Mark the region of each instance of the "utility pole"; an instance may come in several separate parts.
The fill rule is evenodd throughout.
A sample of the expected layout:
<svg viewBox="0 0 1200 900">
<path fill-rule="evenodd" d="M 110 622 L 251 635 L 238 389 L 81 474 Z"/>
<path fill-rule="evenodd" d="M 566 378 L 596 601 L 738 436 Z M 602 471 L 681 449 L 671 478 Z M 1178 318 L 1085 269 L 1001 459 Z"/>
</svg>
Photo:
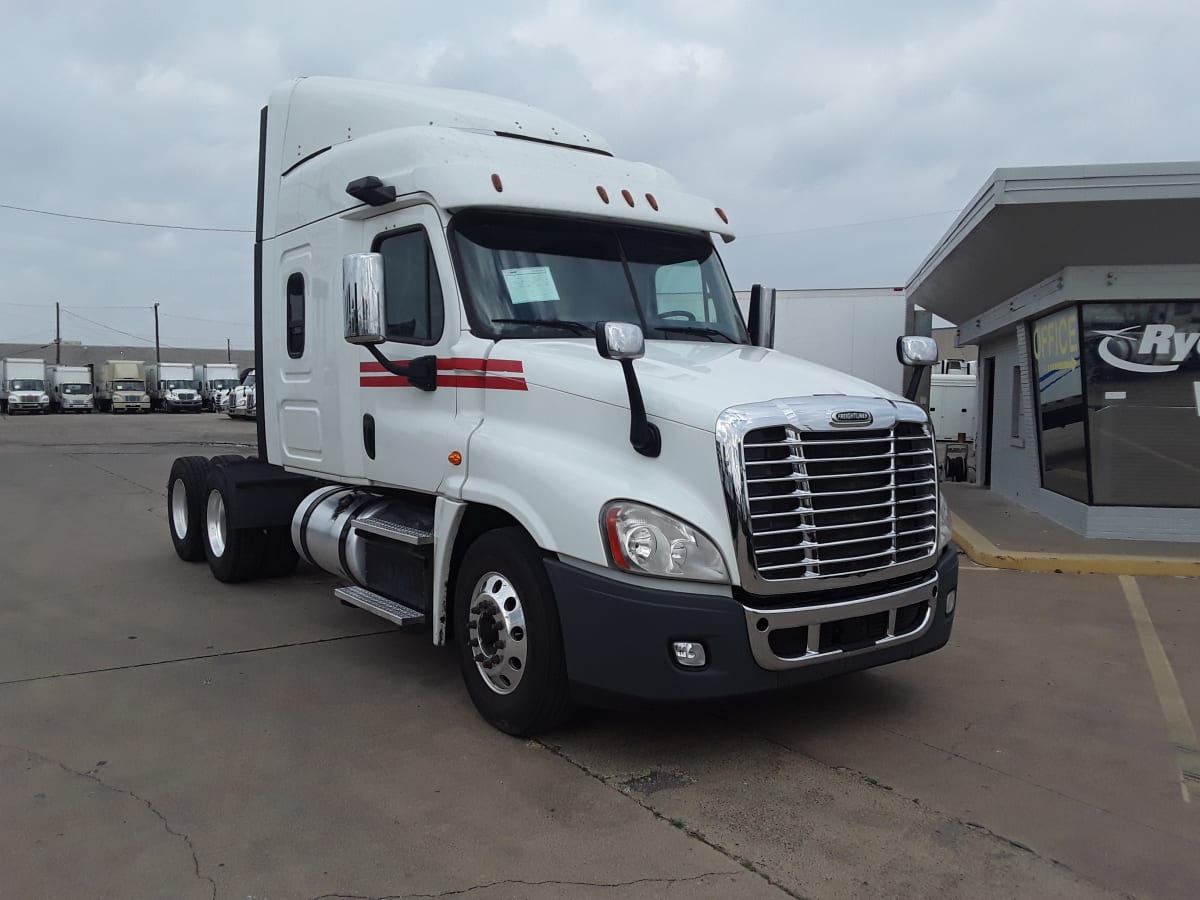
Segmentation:
<svg viewBox="0 0 1200 900">
<path fill-rule="evenodd" d="M 159 303 L 155 302 L 153 306 L 154 310 L 155 328 L 155 338 L 156 360 L 156 364 L 161 365 L 161 358 L 159 336 Z"/>
<path fill-rule="evenodd" d="M 227 337 L 227 362 L 231 362 L 231 347 L 230 338 Z"/>
<path fill-rule="evenodd" d="M 61 364 L 61 326 L 60 303 L 56 301 L 56 337 L 55 341 L 56 347 L 56 364 Z"/>
</svg>

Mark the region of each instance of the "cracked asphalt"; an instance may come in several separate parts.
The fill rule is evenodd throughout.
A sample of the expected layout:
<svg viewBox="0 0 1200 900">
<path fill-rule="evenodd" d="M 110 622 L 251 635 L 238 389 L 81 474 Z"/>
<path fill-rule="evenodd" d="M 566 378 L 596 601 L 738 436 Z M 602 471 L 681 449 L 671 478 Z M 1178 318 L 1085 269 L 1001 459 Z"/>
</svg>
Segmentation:
<svg viewBox="0 0 1200 900">
<path fill-rule="evenodd" d="M 1192 898 L 1200 881 L 1200 805 L 1181 798 L 1175 753 L 1117 579 L 963 569 L 958 626 L 950 647 L 929 657 L 754 701 L 667 710 L 592 713 L 539 741 L 516 741 L 483 725 L 464 696 L 453 655 L 332 599 L 333 580 L 309 569 L 284 579 L 227 587 L 173 555 L 164 517 L 166 474 L 176 454 L 230 452 L 253 439 L 253 425 L 209 416 L 0 418 L 0 898 L 255 898 L 579 898 L 1110 897 Z M 1181 579 L 1137 579 L 1187 708 L 1200 713 L 1200 610 L 1194 583 Z"/>
</svg>

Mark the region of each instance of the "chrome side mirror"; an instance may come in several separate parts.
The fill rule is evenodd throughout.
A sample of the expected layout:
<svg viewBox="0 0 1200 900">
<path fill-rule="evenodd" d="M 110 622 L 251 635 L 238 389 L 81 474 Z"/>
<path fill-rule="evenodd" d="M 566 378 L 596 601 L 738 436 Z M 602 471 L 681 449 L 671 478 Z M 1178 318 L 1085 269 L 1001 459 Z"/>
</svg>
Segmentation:
<svg viewBox="0 0 1200 900">
<path fill-rule="evenodd" d="M 639 325 L 623 322 L 599 322 L 596 327 L 596 343 L 598 352 L 604 359 L 619 360 L 630 360 L 642 358 L 645 352 L 644 335 Z"/>
<path fill-rule="evenodd" d="M 897 339 L 896 350 L 898 360 L 905 367 L 925 367 L 934 365 L 938 359 L 938 349 L 934 338 L 923 336 L 902 336 Z"/>
<path fill-rule="evenodd" d="M 384 325 L 384 268 L 382 255 L 377 253 L 355 253 L 343 257 L 344 338 L 349 343 L 363 345 L 375 345 L 385 342 Z"/>
</svg>

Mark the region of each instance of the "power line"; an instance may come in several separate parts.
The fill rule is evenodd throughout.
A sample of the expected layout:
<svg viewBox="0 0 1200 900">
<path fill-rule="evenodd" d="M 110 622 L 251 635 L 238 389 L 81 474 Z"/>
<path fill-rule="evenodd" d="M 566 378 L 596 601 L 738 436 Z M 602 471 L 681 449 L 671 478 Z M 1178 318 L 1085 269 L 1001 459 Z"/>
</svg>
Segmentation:
<svg viewBox="0 0 1200 900">
<path fill-rule="evenodd" d="M 169 318 L 200 322 L 231 325 L 247 327 L 251 327 L 251 323 L 217 319 L 205 318 L 160 312 L 160 315 L 165 318 Z"/>
<path fill-rule="evenodd" d="M 93 325 L 121 335 L 153 345 L 155 341 L 151 339 L 140 336 L 118 329 L 112 327 L 88 318 L 77 313 L 63 306 L 62 311 L 76 318 L 80 319 Z M 159 344 L 170 349 L 177 349 L 164 344 Z"/>
<path fill-rule="evenodd" d="M 201 232 L 235 233 L 246 234 L 254 233 L 252 229 L 245 229 L 224 227 L 192 226 L 161 223 L 154 223 L 70 214 L 33 208 L 29 208 L 8 204 L 0 204 L 0 209 L 4 209 L 53 217 L 82 221 L 138 227 Z"/>
<path fill-rule="evenodd" d="M 958 208 L 949 210 L 936 211 L 890 218 L 884 218 L 847 223 L 815 226 L 790 230 L 773 232 L 742 234 L 741 238 L 752 238 L 790 235 L 804 233 L 857 227 L 869 225 L 892 223 L 945 215 L 959 212 Z"/>
</svg>

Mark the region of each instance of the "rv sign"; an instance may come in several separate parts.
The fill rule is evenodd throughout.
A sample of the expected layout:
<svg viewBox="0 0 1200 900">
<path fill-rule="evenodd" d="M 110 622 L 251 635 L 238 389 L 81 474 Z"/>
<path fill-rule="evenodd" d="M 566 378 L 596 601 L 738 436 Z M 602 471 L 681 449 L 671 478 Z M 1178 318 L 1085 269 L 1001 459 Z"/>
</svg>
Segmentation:
<svg viewBox="0 0 1200 900">
<path fill-rule="evenodd" d="M 1200 331 L 1192 332 L 1177 331 L 1174 325 L 1166 324 L 1150 324 L 1143 326 L 1133 326 L 1118 330 L 1096 330 L 1092 333 L 1103 336 L 1097 350 L 1101 359 L 1110 365 L 1127 371 L 1139 373 L 1167 373 L 1176 371 L 1189 355 L 1195 353 L 1200 345 Z M 1151 356 L 1165 361 L 1150 363 L 1136 362 L 1128 358 L 1134 355 L 1141 356 Z"/>
</svg>

